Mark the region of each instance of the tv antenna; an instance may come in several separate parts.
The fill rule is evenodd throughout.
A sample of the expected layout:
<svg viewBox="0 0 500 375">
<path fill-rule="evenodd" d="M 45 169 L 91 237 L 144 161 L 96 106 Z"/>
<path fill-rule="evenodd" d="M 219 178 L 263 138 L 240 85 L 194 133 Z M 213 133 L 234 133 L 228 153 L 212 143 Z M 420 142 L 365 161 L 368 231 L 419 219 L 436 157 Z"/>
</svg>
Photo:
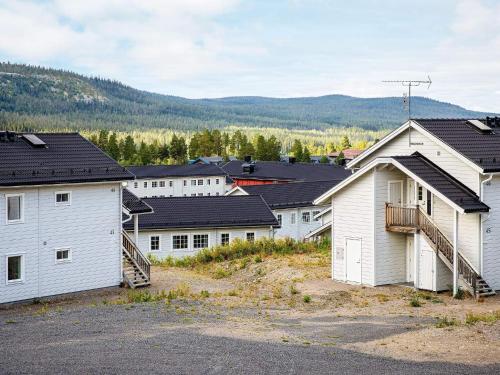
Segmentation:
<svg viewBox="0 0 500 375">
<path fill-rule="evenodd" d="M 428 90 L 432 83 L 430 76 L 429 75 L 427 80 L 385 80 L 381 82 L 388 83 L 398 83 L 402 85 L 403 86 L 408 87 L 408 94 L 405 93 L 403 96 L 403 101 L 405 108 L 408 112 L 408 120 L 412 119 L 411 118 L 411 88 L 414 87 L 419 86 L 422 84 L 428 84 L 427 88 Z"/>
</svg>

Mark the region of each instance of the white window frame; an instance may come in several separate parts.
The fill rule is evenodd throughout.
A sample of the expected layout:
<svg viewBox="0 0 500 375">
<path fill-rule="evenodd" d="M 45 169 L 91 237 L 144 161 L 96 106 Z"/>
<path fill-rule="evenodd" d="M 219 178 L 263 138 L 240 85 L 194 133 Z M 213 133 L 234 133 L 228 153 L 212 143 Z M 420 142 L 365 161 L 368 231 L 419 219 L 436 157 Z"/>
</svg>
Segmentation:
<svg viewBox="0 0 500 375">
<path fill-rule="evenodd" d="M 54 198 L 55 206 L 70 206 L 72 203 L 72 192 L 70 191 L 56 191 L 54 194 Z M 57 202 L 57 196 L 62 194 L 68 194 L 68 201 L 66 202 Z"/>
<path fill-rule="evenodd" d="M 209 233 L 194 233 L 196 234 L 192 234 L 192 246 L 194 250 L 199 250 L 207 248 L 211 247 L 210 246 L 210 237 Z M 207 236 L 207 246 L 200 247 L 196 247 L 195 244 L 195 237 L 196 235 L 203 236 Z"/>
<path fill-rule="evenodd" d="M 202 179 L 198 179 L 197 181 L 197 185 L 199 186 L 203 186 L 204 184 L 204 180 Z"/>
<path fill-rule="evenodd" d="M 25 281 L 25 253 L 11 253 L 5 255 L 5 275 L 6 285 L 17 284 L 24 283 Z M 21 257 L 21 277 L 20 279 L 10 280 L 8 278 L 8 259 L 12 257 Z"/>
<path fill-rule="evenodd" d="M 281 214 L 277 214 L 276 217 L 280 226 L 282 225 L 283 217 L 283 215 Z"/>
<path fill-rule="evenodd" d="M 220 182 L 219 178 L 215 178 L 217 179 L 214 181 L 216 181 L 216 185 L 218 185 Z"/>
<path fill-rule="evenodd" d="M 197 184 L 197 180 L 195 179 L 191 179 L 191 186 L 196 186 Z"/>
<path fill-rule="evenodd" d="M 159 182 L 159 186 L 160 188 L 164 188 L 166 185 L 166 181 L 162 180 L 160 181 Z"/>
<path fill-rule="evenodd" d="M 143 188 L 148 188 L 148 183 L 149 182 L 145 181 L 143 183 Z"/>
<path fill-rule="evenodd" d="M 183 186 L 187 186 L 187 180 L 183 180 Z"/>
<path fill-rule="evenodd" d="M 138 182 L 136 182 L 138 181 L 134 182 L 133 186 L 135 187 L 133 188 L 138 188 Z"/>
<path fill-rule="evenodd" d="M 249 232 L 245 232 L 245 241 L 251 242 L 255 242 L 256 238 L 256 234 L 255 231 L 247 231 Z M 251 241 L 248 240 L 248 236 L 249 234 L 253 234 L 253 240 Z"/>
<path fill-rule="evenodd" d="M 222 237 L 223 235 L 227 235 L 228 239 L 227 241 L 227 245 L 230 244 L 231 240 L 231 236 L 230 232 L 223 232 L 225 233 L 220 233 L 220 244 L 223 245 L 224 245 L 223 240 L 222 242 Z"/>
<path fill-rule="evenodd" d="M 152 181 L 151 184 L 151 188 L 157 188 L 158 186 L 158 181 Z"/>
<path fill-rule="evenodd" d="M 54 260 L 55 264 L 61 264 L 68 263 L 72 262 L 72 251 L 70 247 L 62 247 L 58 248 L 55 248 L 54 251 Z M 64 259 L 58 260 L 57 257 L 57 253 L 60 251 L 68 251 L 68 259 Z"/>
<path fill-rule="evenodd" d="M 404 180 L 390 180 L 388 181 L 387 190 L 387 202 L 390 202 L 391 194 L 391 184 L 400 184 L 401 192 L 400 196 L 401 206 L 405 205 L 404 204 Z"/>
<path fill-rule="evenodd" d="M 25 193 L 14 193 L 10 194 L 5 194 L 5 212 L 6 224 L 15 224 L 24 223 L 25 217 L 24 219 L 25 198 Z M 20 203 L 20 219 L 10 220 L 8 218 L 8 199 L 13 197 L 19 197 L 21 198 Z"/>
<path fill-rule="evenodd" d="M 292 212 L 290 218 L 290 224 L 292 225 L 296 224 L 297 220 L 296 216 L 297 216 L 295 212 Z"/>
<path fill-rule="evenodd" d="M 305 224 L 310 224 L 311 222 L 311 212 L 309 211 L 305 211 L 301 212 L 301 222 Z M 308 214 L 309 218 L 308 221 L 305 221 L 304 219 L 304 215 L 307 214 Z"/>
<path fill-rule="evenodd" d="M 207 178 L 206 183 L 207 186 L 210 186 L 211 184 L 210 178 Z"/>
<path fill-rule="evenodd" d="M 150 252 L 154 252 L 161 251 L 161 236 L 158 234 L 153 234 L 149 236 L 149 250 Z M 158 249 L 152 249 L 152 238 L 154 237 L 158 237 Z"/>
<path fill-rule="evenodd" d="M 188 251 L 190 248 L 190 238 L 189 234 L 183 233 L 174 233 L 171 238 L 172 244 L 172 250 L 174 251 L 178 250 L 179 251 Z M 174 240 L 176 236 L 186 236 L 187 238 L 186 248 L 175 248 L 174 245 Z"/>
<path fill-rule="evenodd" d="M 169 180 L 169 187 L 173 187 L 173 181 L 171 180 Z"/>
</svg>

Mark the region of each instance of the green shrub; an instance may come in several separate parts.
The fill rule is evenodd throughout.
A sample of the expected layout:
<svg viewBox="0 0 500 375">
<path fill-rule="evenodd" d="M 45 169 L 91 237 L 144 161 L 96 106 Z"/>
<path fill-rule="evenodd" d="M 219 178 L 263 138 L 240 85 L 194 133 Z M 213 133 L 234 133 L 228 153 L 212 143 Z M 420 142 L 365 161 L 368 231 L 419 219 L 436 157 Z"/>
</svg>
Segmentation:
<svg viewBox="0 0 500 375">
<path fill-rule="evenodd" d="M 306 242 L 296 241 L 290 238 L 280 239 L 274 239 L 262 238 L 253 242 L 245 241 L 238 239 L 233 240 L 229 245 L 217 246 L 201 250 L 197 254 L 180 258 L 167 257 L 161 260 L 153 255 L 147 255 L 153 265 L 163 266 L 184 267 L 193 267 L 197 265 L 243 258 L 251 256 L 257 256 L 253 259 L 262 259 L 263 256 L 276 254 L 281 255 L 300 254 L 319 253 L 326 256 L 330 253 L 330 242 L 327 238 L 320 242 Z"/>
<path fill-rule="evenodd" d="M 200 296 L 204 298 L 208 298 L 210 295 L 210 294 L 207 290 L 203 290 L 200 292 Z"/>
<path fill-rule="evenodd" d="M 440 317 L 437 322 L 436 325 L 437 328 L 443 328 L 451 326 L 455 326 L 459 324 L 457 320 L 455 318 L 451 318 L 451 319 L 445 316 L 446 317 Z"/>
<path fill-rule="evenodd" d="M 231 275 L 231 271 L 223 268 L 222 267 L 218 267 L 214 272 L 213 274 L 213 278 L 218 279 L 226 278 L 230 276 Z"/>
<path fill-rule="evenodd" d="M 312 299 L 310 295 L 304 295 L 303 297 L 303 301 L 306 303 L 310 303 Z"/>
<path fill-rule="evenodd" d="M 262 259 L 259 255 L 255 257 L 254 260 L 255 263 L 261 263 L 262 261 Z"/>
<path fill-rule="evenodd" d="M 411 299 L 409 305 L 413 307 L 420 307 L 422 306 L 422 302 L 421 304 L 418 294 L 415 294 Z"/>
<path fill-rule="evenodd" d="M 471 312 L 466 314 L 465 324 L 471 325 L 475 324 L 479 322 L 491 323 L 495 323 L 496 321 L 500 320 L 500 310 L 495 311 L 490 313 L 476 314 L 475 314 Z"/>
<path fill-rule="evenodd" d="M 457 290 L 457 292 L 455 296 L 453 297 L 456 299 L 457 299 L 461 300 L 465 298 L 465 293 L 463 289 L 459 287 Z"/>
</svg>

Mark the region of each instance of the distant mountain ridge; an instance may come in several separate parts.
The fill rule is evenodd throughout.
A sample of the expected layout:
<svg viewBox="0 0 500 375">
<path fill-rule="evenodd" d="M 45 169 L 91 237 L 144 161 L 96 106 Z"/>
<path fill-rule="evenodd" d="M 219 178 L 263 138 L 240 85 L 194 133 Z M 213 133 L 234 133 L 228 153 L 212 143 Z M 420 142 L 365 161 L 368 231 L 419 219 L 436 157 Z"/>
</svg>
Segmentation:
<svg viewBox="0 0 500 375">
<path fill-rule="evenodd" d="M 375 98 L 359 98 L 342 95 L 331 95 L 316 97 L 288 98 L 274 98 L 250 96 L 230 97 L 215 99 L 190 99 L 141 91 L 112 80 L 84 76 L 66 71 L 16 64 L 0 63 L 0 113 L 5 118 L 21 117 L 24 123 L 34 127 L 61 126 L 77 129 L 85 128 L 90 129 L 101 127 L 120 130 L 163 128 L 177 129 L 186 131 L 234 125 L 258 127 L 271 127 L 295 129 L 323 129 L 331 127 L 359 127 L 372 130 L 396 127 L 407 118 L 400 98 L 395 97 Z M 483 117 L 489 114 L 465 109 L 459 106 L 422 97 L 412 97 L 413 117 L 431 117 L 446 118 L 455 117 L 466 118 Z"/>
</svg>

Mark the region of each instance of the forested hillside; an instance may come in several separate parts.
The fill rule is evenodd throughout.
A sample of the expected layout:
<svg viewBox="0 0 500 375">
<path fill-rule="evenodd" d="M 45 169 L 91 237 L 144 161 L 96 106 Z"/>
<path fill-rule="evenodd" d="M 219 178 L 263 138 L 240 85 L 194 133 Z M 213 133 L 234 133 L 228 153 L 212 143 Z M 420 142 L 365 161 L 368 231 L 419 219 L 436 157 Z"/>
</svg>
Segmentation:
<svg viewBox="0 0 500 375">
<path fill-rule="evenodd" d="M 87 77 L 64 71 L 16 64 L 0 63 L 0 121 L 11 127 L 90 130 L 111 129 L 126 132 L 143 129 L 167 129 L 187 132 L 208 128 L 223 128 L 228 126 L 314 130 L 323 130 L 335 127 L 354 127 L 370 130 L 377 130 L 395 127 L 404 121 L 405 115 L 400 98 L 375 98 L 367 99 L 336 95 L 318 97 L 282 99 L 259 97 L 235 97 L 216 99 L 189 99 L 151 93 L 134 89 L 115 81 L 93 77 Z M 486 114 L 466 110 L 458 106 L 420 97 L 413 97 L 414 117 L 478 117 Z"/>
</svg>

